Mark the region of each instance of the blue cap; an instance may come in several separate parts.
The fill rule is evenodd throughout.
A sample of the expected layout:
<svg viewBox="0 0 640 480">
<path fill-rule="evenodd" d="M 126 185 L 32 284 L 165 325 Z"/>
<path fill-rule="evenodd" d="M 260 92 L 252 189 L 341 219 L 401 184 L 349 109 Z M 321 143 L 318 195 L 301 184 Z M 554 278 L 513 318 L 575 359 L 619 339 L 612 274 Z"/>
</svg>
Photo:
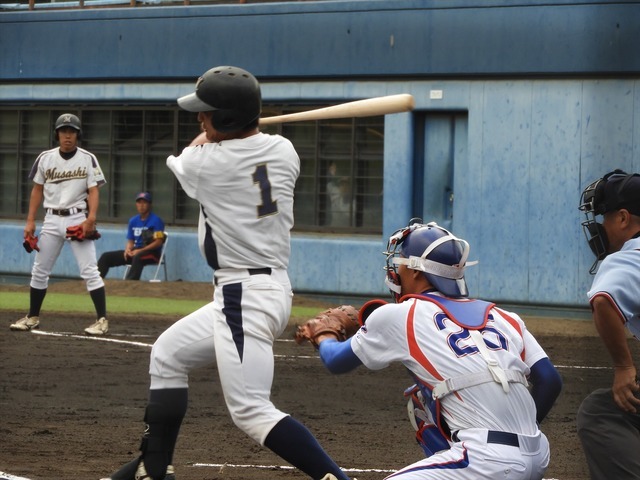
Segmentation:
<svg viewBox="0 0 640 480">
<path fill-rule="evenodd" d="M 140 192 L 136 197 L 136 201 L 141 200 L 145 200 L 150 203 L 152 202 L 152 198 L 150 193 L 146 192 Z"/>
</svg>

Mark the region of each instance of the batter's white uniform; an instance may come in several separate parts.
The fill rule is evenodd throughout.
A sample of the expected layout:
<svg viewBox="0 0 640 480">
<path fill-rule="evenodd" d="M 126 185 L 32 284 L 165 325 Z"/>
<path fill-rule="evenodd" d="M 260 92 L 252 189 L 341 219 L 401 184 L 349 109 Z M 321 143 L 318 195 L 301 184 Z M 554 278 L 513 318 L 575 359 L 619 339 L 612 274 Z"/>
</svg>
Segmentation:
<svg viewBox="0 0 640 480">
<path fill-rule="evenodd" d="M 452 479 L 475 480 L 481 478 L 510 479 L 541 479 L 548 465 L 550 456 L 548 441 L 536 425 L 536 406 L 526 386 L 520 383 L 509 383 L 509 393 L 504 392 L 500 383 L 492 381 L 453 392 L 441 399 L 441 412 L 454 437 L 452 447 L 406 467 L 387 477 L 401 480 Z M 351 340 L 351 348 L 365 366 L 374 370 L 382 369 L 394 362 L 401 362 L 431 390 L 443 380 L 488 371 L 487 364 L 467 330 L 450 319 L 436 303 L 416 298 L 410 298 L 398 304 L 388 304 L 378 308 L 367 318 L 366 323 Z M 487 324 L 482 330 L 483 339 L 491 355 L 504 370 L 516 370 L 527 376 L 531 366 L 547 355 L 517 315 L 494 307 L 490 310 Z M 505 436 L 502 432 L 516 433 L 519 446 L 488 442 L 488 431 L 501 433 L 490 435 L 499 440 Z"/>
<path fill-rule="evenodd" d="M 170 156 L 166 164 L 173 171 L 185 192 L 201 204 L 198 241 L 203 256 L 214 270 L 215 289 L 213 302 L 182 319 L 164 332 L 154 344 L 150 363 L 151 389 L 187 388 L 189 371 L 216 362 L 226 403 L 234 423 L 262 445 L 270 429 L 288 414 L 279 411 L 270 400 L 274 366 L 273 343 L 284 331 L 290 315 L 293 295 L 287 271 L 290 248 L 290 231 L 293 225 L 293 198 L 295 183 L 299 173 L 299 158 L 291 143 L 281 136 L 259 133 L 250 137 L 188 147 L 178 157 Z"/>
<path fill-rule="evenodd" d="M 86 220 L 87 204 L 87 189 L 107 184 L 95 155 L 79 147 L 73 156 L 67 160 L 61 156 L 59 147 L 40 153 L 33 166 L 29 176 L 34 182 L 43 186 L 45 217 L 38 241 L 39 251 L 36 255 L 32 270 L 31 287 L 45 290 L 48 286 L 49 276 L 66 240 L 66 227 L 82 224 Z M 95 245 L 93 241 L 69 241 L 79 269 L 81 277 L 85 280 L 88 292 L 104 286 L 104 282 L 100 276 L 97 266 Z"/>
</svg>

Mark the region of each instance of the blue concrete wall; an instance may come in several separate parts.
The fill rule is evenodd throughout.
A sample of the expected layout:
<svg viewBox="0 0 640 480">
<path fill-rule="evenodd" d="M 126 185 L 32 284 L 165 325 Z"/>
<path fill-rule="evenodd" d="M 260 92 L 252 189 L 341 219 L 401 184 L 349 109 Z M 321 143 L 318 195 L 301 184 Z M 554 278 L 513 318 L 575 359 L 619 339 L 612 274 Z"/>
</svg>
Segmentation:
<svg viewBox="0 0 640 480">
<path fill-rule="evenodd" d="M 296 291 L 315 292 L 362 293 L 383 292 L 384 283 L 383 260 L 381 240 L 374 238 L 368 240 L 331 236 L 320 238 L 310 236 L 298 235 L 293 237 L 290 272 Z M 167 228 L 170 238 L 165 251 L 168 281 L 182 281 L 212 282 L 213 272 L 200 255 L 195 228 Z M 24 223 L 3 220 L 0 224 L 0 233 L 3 237 L 0 247 L 1 264 L 0 274 L 29 275 L 36 253 L 27 254 L 21 247 Z M 106 251 L 123 249 L 125 232 L 121 225 L 107 224 L 98 226 L 102 236 L 96 243 L 97 256 Z M 79 278 L 78 268 L 70 248 L 65 245 L 51 275 L 57 277 Z M 124 267 L 111 268 L 106 279 L 123 279 Z M 141 280 L 150 280 L 155 272 L 155 266 L 149 266 L 144 269 Z M 356 273 L 353 262 L 353 258 L 362 259 L 375 259 L 376 261 L 365 260 Z M 161 270 L 158 278 L 164 281 L 164 275 Z M 38 231 L 42 222 L 38 222 Z"/>
</svg>

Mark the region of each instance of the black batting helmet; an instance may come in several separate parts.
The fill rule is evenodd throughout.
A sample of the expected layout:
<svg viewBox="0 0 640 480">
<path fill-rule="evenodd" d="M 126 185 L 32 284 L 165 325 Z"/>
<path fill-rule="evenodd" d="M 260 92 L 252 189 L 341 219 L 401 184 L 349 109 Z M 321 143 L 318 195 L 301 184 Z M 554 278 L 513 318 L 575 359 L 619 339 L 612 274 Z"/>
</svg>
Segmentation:
<svg viewBox="0 0 640 480">
<path fill-rule="evenodd" d="M 212 124 L 215 129 L 221 132 L 230 132 L 240 130 L 258 119 L 261 112 L 261 93 L 259 84 L 256 78 L 249 72 L 240 68 L 231 66 L 219 66 L 211 69 L 206 72 L 198 79 L 194 93 L 182 97 L 177 100 L 181 108 L 193 112 L 205 112 L 212 111 Z"/>
<path fill-rule="evenodd" d="M 78 131 L 78 137 L 81 133 L 81 124 L 80 120 L 76 115 L 68 113 L 64 113 L 58 117 L 55 123 L 54 131 L 56 140 L 58 140 L 58 129 L 65 127 L 70 127 Z"/>
</svg>

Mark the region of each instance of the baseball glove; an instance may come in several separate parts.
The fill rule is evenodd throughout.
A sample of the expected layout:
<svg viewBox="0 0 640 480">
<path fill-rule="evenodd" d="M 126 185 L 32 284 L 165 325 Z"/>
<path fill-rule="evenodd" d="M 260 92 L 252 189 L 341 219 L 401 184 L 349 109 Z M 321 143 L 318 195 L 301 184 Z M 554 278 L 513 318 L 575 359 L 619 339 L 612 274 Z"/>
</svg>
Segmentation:
<svg viewBox="0 0 640 480">
<path fill-rule="evenodd" d="M 38 237 L 36 236 L 31 236 L 30 234 L 30 236 L 24 239 L 23 246 L 27 253 L 31 253 L 34 250 L 39 252 L 40 250 L 37 243 L 38 241 Z"/>
<path fill-rule="evenodd" d="M 342 305 L 342 306 L 329 309 L 319 314 L 298 327 L 294 335 L 295 340 L 297 344 L 302 344 L 308 341 L 316 348 L 320 345 L 317 341 L 318 336 L 326 334 L 333 334 L 339 341 L 343 341 L 354 335 L 360 327 L 358 320 L 358 310 L 352 306 L 348 305 Z"/>
<path fill-rule="evenodd" d="M 101 238 L 101 234 L 96 230 L 93 231 L 86 235 L 84 235 L 82 225 L 76 225 L 67 227 L 66 232 L 66 238 L 70 240 L 80 241 L 81 242 L 84 240 L 96 240 Z"/>
</svg>

